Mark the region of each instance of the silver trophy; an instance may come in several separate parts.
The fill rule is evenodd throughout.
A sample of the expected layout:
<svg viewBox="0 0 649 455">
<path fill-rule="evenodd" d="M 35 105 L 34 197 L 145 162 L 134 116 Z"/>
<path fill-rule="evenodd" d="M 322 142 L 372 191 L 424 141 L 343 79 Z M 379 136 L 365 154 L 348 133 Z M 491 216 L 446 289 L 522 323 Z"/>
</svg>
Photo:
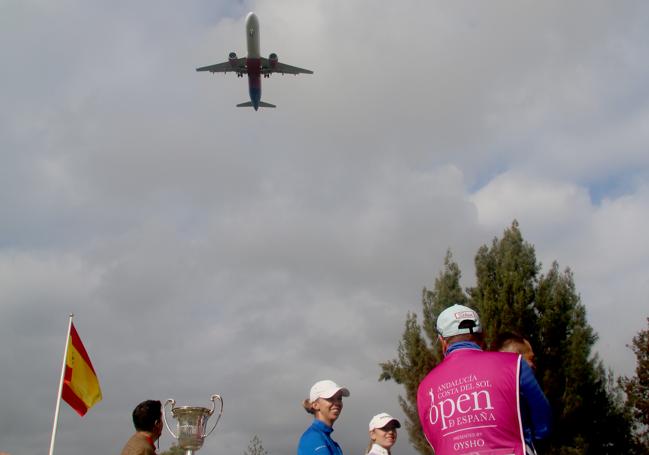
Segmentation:
<svg viewBox="0 0 649 455">
<path fill-rule="evenodd" d="M 179 407 L 175 407 L 175 400 L 169 398 L 165 403 L 163 409 L 163 420 L 167 429 L 177 441 L 178 447 L 185 451 L 185 455 L 191 455 L 202 447 L 205 437 L 212 433 L 221 417 L 223 410 L 223 403 L 222 398 L 216 394 L 211 396 L 212 406 L 211 410 L 206 408 L 185 406 Z M 166 409 L 168 404 L 171 404 L 171 412 L 173 416 L 177 421 L 177 434 L 174 433 L 169 426 L 166 419 Z M 220 410 L 212 429 L 208 432 L 206 432 L 208 418 L 214 414 L 216 405 L 215 400 L 218 400 L 220 404 Z"/>
</svg>

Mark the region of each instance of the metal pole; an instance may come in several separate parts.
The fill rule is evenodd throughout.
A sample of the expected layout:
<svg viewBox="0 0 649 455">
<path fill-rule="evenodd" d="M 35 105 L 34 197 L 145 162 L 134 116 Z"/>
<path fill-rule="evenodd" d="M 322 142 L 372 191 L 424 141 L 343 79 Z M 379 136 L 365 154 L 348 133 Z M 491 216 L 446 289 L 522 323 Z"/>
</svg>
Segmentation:
<svg viewBox="0 0 649 455">
<path fill-rule="evenodd" d="M 62 397 L 62 389 L 64 380 L 65 368 L 67 356 L 69 342 L 71 329 L 72 324 L 73 314 L 70 314 L 65 346 L 63 358 L 59 385 L 57 398 L 52 431 L 51 440 L 49 451 L 49 455 L 53 455 L 54 446 L 56 434 L 61 399 Z"/>
</svg>

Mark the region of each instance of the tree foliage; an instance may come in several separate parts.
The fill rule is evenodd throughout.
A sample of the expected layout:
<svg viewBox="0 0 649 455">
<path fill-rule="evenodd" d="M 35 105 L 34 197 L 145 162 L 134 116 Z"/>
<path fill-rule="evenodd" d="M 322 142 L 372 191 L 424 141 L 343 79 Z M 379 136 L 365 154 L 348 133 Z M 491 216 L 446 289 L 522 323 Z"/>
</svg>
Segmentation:
<svg viewBox="0 0 649 455">
<path fill-rule="evenodd" d="M 491 247 L 483 246 L 479 249 L 475 257 L 476 277 L 477 286 L 469 290 L 472 305 L 478 310 L 484 329 L 487 343 L 504 330 L 508 330 L 531 335 L 536 324 L 537 315 L 534 309 L 534 301 L 537 276 L 540 267 L 536 262 L 534 247 L 524 241 L 515 221 L 511 228 L 505 231 L 502 239 L 493 238 Z M 530 341 L 534 343 L 535 339 L 531 336 Z"/>
<path fill-rule="evenodd" d="M 249 444 L 247 450 L 244 451 L 244 455 L 268 455 L 268 453 L 263 447 L 261 439 L 255 434 L 251 439 Z"/>
<path fill-rule="evenodd" d="M 249 444 L 247 450 L 244 451 L 244 455 L 268 455 L 268 451 L 264 450 L 261 439 L 255 434 L 251 439 Z M 185 455 L 186 451 L 178 447 L 176 443 L 173 443 L 169 449 L 160 453 L 160 455 Z"/>
<path fill-rule="evenodd" d="M 620 384 L 622 385 L 627 396 L 627 402 L 633 415 L 634 423 L 634 432 L 635 440 L 639 447 L 643 449 L 645 453 L 649 453 L 649 317 L 647 321 L 648 328 L 639 332 L 634 338 L 630 347 L 635 354 L 637 363 L 634 377 L 630 378 L 625 377 L 620 379 Z"/>
<path fill-rule="evenodd" d="M 185 455 L 186 451 L 178 447 L 176 443 L 173 443 L 168 450 L 161 452 L 160 455 Z"/>
<path fill-rule="evenodd" d="M 398 347 L 398 358 L 381 364 L 382 372 L 379 380 L 392 380 L 404 386 L 406 393 L 406 397 L 400 396 L 398 398 L 401 407 L 406 417 L 404 424 L 412 444 L 422 455 L 431 455 L 432 451 L 421 431 L 421 426 L 419 422 L 416 403 L 417 388 L 419 383 L 428 372 L 431 365 L 437 365 L 440 360 L 440 355 L 435 355 L 427 346 L 426 340 L 423 338 L 416 314 L 408 313 L 406 320 L 406 326 L 401 340 Z"/>
<path fill-rule="evenodd" d="M 444 268 L 435 281 L 433 290 L 423 289 L 422 295 L 423 315 L 424 322 L 422 335 L 422 327 L 418 324 L 416 314 L 408 313 L 406 321 L 406 327 L 398 347 L 398 358 L 381 364 L 382 373 L 379 380 L 393 380 L 399 384 L 403 385 L 406 391 L 406 397 L 399 396 L 399 402 L 406 417 L 405 426 L 412 444 L 422 455 L 430 455 L 434 453 L 423 435 L 417 412 L 416 399 L 418 385 L 432 367 L 438 364 L 442 358 L 441 346 L 437 342 L 435 323 L 438 314 L 446 307 L 456 302 L 461 303 L 466 303 L 467 297 L 462 290 L 460 283 L 461 273 L 449 250 L 445 258 Z"/>
<path fill-rule="evenodd" d="M 504 330 L 521 333 L 529 339 L 536 353 L 537 376 L 553 409 L 554 431 L 543 447 L 543 453 L 560 454 L 596 454 L 633 453 L 628 415 L 620 396 L 620 389 L 591 350 L 598 337 L 587 322 L 585 308 L 575 288 L 573 273 L 570 269 L 561 271 L 556 261 L 547 273 L 539 276 L 541 265 L 537 262 L 534 247 L 524 240 L 515 220 L 500 239 L 494 238 L 490 246 L 483 245 L 475 255 L 476 286 L 463 291 L 460 285 L 461 272 L 449 251 L 445 257 L 444 268 L 435 281 L 433 290 L 424 289 L 422 300 L 423 328 L 418 325 L 416 314 L 408 313 L 406 321 L 406 329 L 399 344 L 397 359 L 381 364 L 381 380 L 392 380 L 404 386 L 407 395 L 399 399 L 407 418 L 406 426 L 413 446 L 423 455 L 430 455 L 432 451 L 423 437 L 416 409 L 416 393 L 419 382 L 441 359 L 440 348 L 436 345 L 435 320 L 442 310 L 455 303 L 465 304 L 478 310 L 488 343 Z"/>
</svg>

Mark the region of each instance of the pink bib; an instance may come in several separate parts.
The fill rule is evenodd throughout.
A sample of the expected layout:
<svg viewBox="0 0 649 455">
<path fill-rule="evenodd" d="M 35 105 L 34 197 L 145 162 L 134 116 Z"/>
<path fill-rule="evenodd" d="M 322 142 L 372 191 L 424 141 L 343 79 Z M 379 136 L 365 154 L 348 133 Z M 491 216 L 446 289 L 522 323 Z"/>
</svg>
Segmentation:
<svg viewBox="0 0 649 455">
<path fill-rule="evenodd" d="M 425 435 L 437 455 L 479 454 L 484 455 L 524 455 L 524 443 L 519 404 L 519 356 L 511 353 L 485 352 L 474 349 L 458 349 L 450 354 L 423 379 L 418 388 L 417 402 L 420 421 Z"/>
</svg>

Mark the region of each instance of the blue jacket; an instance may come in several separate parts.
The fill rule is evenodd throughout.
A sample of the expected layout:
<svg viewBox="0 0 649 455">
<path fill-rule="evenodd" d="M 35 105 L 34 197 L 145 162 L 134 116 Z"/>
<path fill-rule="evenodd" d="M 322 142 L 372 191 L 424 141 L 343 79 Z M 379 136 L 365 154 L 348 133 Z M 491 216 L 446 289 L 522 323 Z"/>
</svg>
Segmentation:
<svg viewBox="0 0 649 455">
<path fill-rule="evenodd" d="M 330 436 L 334 429 L 318 419 L 314 419 L 311 425 L 303 434 L 300 439 L 297 450 L 297 455 L 343 455 L 341 448 Z"/>
<path fill-rule="evenodd" d="M 534 441 L 546 438 L 550 434 L 551 412 L 549 404 L 534 375 L 533 371 L 525 361 L 519 359 L 521 367 L 519 381 L 521 415 L 523 420 L 523 430 L 526 442 L 532 444 Z M 445 354 L 447 355 L 456 350 L 463 349 L 481 349 L 477 344 L 467 341 L 452 343 Z"/>
</svg>

